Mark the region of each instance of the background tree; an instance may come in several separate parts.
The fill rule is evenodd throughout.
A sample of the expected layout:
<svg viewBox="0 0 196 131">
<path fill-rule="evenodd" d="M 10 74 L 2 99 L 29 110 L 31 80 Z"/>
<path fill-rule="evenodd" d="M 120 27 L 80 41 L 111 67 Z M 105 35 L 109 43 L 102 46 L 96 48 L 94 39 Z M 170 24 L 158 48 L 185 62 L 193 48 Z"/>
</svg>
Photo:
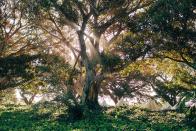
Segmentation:
<svg viewBox="0 0 196 131">
<path fill-rule="evenodd" d="M 156 56 L 171 59 L 175 61 L 184 63 L 195 70 L 195 60 L 196 56 L 195 52 L 196 48 L 195 41 L 196 36 L 195 23 L 196 15 L 195 11 L 196 5 L 194 0 L 189 0 L 187 1 L 183 0 L 181 1 L 159 0 L 152 5 L 148 11 L 144 19 L 142 19 L 143 23 L 145 23 L 144 26 L 140 26 L 140 27 L 144 32 L 148 32 L 146 36 L 146 41 L 150 41 L 152 49 L 152 53 Z M 158 7 L 161 10 L 157 10 Z"/>
<path fill-rule="evenodd" d="M 28 81 L 32 76 L 30 65 L 31 61 L 32 61 L 37 58 L 39 53 L 37 53 L 37 35 L 39 34 L 35 34 L 36 30 L 34 30 L 31 26 L 24 18 L 24 11 L 23 13 L 24 8 L 21 6 L 21 2 L 18 0 L 2 0 L 0 3 L 0 90 L 5 89 L 11 87 L 17 86 L 18 85 L 25 81 Z"/>
</svg>

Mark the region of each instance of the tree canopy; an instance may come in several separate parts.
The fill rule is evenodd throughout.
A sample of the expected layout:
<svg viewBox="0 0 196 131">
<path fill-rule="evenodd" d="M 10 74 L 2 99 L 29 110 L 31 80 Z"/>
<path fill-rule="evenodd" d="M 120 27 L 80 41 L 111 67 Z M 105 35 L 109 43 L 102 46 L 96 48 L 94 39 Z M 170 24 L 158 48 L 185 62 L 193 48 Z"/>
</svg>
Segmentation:
<svg viewBox="0 0 196 131">
<path fill-rule="evenodd" d="M 196 2 L 193 0 L 130 0 L 30 0 L 2 0 L 0 3 L 0 90 L 5 90 L 15 88 L 21 89 L 23 98 L 27 103 L 31 103 L 37 94 L 52 93 L 57 96 L 62 95 L 69 94 L 75 105 L 81 105 L 91 109 L 95 109 L 99 108 L 98 98 L 105 95 L 109 95 L 116 104 L 123 98 L 129 97 L 130 98 L 136 97 L 139 102 L 146 101 L 146 99 L 156 99 L 160 98 L 167 102 L 173 106 L 178 105 L 184 97 L 194 97 L 196 86 L 196 8 Z M 26 95 L 32 95 L 31 99 L 27 99 Z"/>
</svg>

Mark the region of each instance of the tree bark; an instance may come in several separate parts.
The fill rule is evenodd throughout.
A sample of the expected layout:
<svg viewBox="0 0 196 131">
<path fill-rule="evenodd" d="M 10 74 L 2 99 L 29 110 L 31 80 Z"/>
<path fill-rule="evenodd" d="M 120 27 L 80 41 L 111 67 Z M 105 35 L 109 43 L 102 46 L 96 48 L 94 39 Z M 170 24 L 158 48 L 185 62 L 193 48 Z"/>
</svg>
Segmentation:
<svg viewBox="0 0 196 131">
<path fill-rule="evenodd" d="M 85 80 L 84 84 L 82 97 L 81 102 L 81 104 L 90 107 L 88 108 L 92 108 L 96 106 L 97 104 L 98 106 L 98 90 L 95 80 L 95 75 L 96 75 L 91 63 L 87 55 L 86 51 L 86 47 L 84 39 L 84 35 L 83 31 L 78 31 L 78 34 L 80 46 L 81 52 L 80 51 L 81 55 L 82 61 L 84 65 L 86 71 Z"/>
</svg>

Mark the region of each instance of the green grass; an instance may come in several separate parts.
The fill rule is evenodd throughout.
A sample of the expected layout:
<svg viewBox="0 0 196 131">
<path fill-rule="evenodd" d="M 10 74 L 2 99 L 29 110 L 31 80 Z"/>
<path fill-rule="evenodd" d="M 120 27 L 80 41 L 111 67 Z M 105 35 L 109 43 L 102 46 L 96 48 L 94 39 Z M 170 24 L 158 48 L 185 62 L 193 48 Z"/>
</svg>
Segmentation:
<svg viewBox="0 0 196 131">
<path fill-rule="evenodd" d="M 150 130 L 165 131 L 171 131 L 175 130 L 181 131 L 179 130 L 186 131 L 195 130 L 194 127 L 188 124 L 185 119 L 185 114 L 181 113 L 173 112 L 151 112 L 136 108 L 121 107 L 115 108 L 106 109 L 101 112 L 97 112 L 89 113 L 88 117 L 72 122 L 67 121 L 64 119 L 60 119 L 53 114 L 49 112 L 43 112 L 41 113 L 32 109 L 31 107 L 23 106 L 10 106 L 0 106 L 0 131 L 8 131 L 12 130 L 21 131 L 61 131 L 67 131 L 71 130 L 82 131 L 114 131 L 118 131 L 141 130 L 152 131 Z"/>
</svg>

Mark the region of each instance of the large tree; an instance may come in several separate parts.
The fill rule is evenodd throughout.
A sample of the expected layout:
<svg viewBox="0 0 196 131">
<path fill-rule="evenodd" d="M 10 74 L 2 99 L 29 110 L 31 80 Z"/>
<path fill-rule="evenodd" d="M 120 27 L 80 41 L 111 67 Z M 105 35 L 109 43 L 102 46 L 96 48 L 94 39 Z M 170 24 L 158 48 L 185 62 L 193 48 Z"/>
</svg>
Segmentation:
<svg viewBox="0 0 196 131">
<path fill-rule="evenodd" d="M 56 32 L 61 34 L 63 37 L 62 32 L 68 33 L 64 26 L 66 26 L 74 30 L 78 45 L 79 52 L 77 53 L 81 58 L 81 63 L 85 70 L 85 79 L 83 87 L 83 91 L 81 99 L 81 103 L 84 105 L 89 105 L 92 107 L 98 103 L 98 94 L 101 81 L 104 77 L 102 68 L 101 64 L 99 60 L 91 59 L 93 58 L 89 56 L 94 52 L 99 58 L 103 48 L 101 45 L 103 43 L 102 39 L 105 38 L 105 42 L 106 46 L 113 42 L 119 35 L 121 32 L 126 30 L 126 22 L 131 20 L 134 15 L 137 14 L 139 9 L 147 7 L 152 1 L 139 0 L 135 0 L 131 1 L 127 0 L 104 1 L 100 0 L 87 0 L 83 1 L 75 0 L 63 0 L 59 1 L 55 0 L 48 0 L 46 1 L 33 1 L 34 7 L 28 8 L 29 11 L 33 11 L 36 15 L 37 18 L 39 13 L 40 16 L 47 15 L 46 19 L 51 21 L 56 27 Z M 91 49 L 89 53 L 88 45 L 90 45 Z M 32 6 L 32 2 L 28 5 Z M 61 39 L 65 41 L 67 39 Z"/>
</svg>

